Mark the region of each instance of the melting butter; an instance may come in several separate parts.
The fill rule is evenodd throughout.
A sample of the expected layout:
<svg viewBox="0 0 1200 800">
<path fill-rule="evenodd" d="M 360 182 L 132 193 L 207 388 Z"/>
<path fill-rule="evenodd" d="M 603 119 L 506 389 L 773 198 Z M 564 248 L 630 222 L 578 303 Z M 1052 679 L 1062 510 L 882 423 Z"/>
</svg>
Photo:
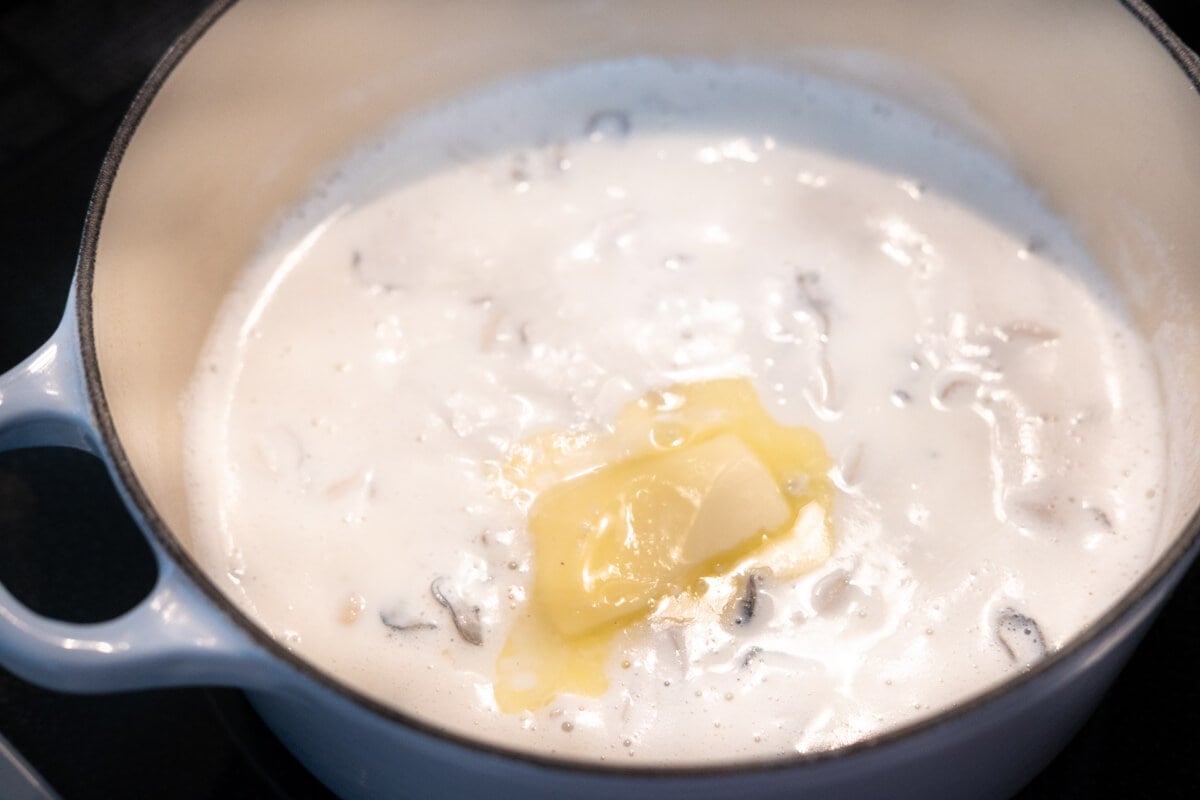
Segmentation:
<svg viewBox="0 0 1200 800">
<path fill-rule="evenodd" d="M 543 707 L 562 691 L 597 696 L 607 689 L 606 667 L 616 633 L 661 611 L 667 615 L 715 613 L 734 575 L 756 565 L 793 578 L 820 565 L 831 552 L 829 457 L 819 436 L 807 428 L 779 425 L 765 410 L 751 384 L 743 378 L 680 385 L 645 396 L 622 411 L 610 436 L 549 433 L 516 448 L 501 475 L 512 496 L 533 495 L 527 521 L 533 544 L 535 578 L 527 608 L 515 624 L 499 657 L 495 689 L 498 706 L 507 712 Z"/>
</svg>

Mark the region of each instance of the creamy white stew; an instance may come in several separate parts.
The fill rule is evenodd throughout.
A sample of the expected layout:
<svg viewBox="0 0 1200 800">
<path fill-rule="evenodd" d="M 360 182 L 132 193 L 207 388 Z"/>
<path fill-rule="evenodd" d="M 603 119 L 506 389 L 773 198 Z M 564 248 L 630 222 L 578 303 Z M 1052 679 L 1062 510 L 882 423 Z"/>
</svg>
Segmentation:
<svg viewBox="0 0 1200 800">
<path fill-rule="evenodd" d="M 450 730 L 510 747 L 621 763 L 718 762 L 832 748 L 947 707 L 1030 666 L 1092 622 L 1143 569 L 1157 544 L 1164 433 L 1154 371 L 1113 290 L 1067 229 L 999 158 L 972 147 L 940 124 L 875 95 L 818 78 L 741 65 L 639 60 L 585 66 L 497 86 L 407 119 L 350 159 L 277 229 L 230 295 L 211 333 L 184 410 L 198 555 L 231 596 L 284 645 L 364 692 Z"/>
</svg>

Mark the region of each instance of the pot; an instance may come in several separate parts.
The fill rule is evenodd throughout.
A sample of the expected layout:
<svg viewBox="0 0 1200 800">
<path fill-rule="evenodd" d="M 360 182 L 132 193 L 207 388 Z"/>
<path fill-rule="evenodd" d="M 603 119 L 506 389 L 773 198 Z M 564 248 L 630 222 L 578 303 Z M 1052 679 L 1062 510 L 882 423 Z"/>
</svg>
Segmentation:
<svg viewBox="0 0 1200 800">
<path fill-rule="evenodd" d="M 46 344 L 0 380 L 0 448 L 68 444 L 100 455 L 155 553 L 160 575 L 152 592 L 130 613 L 100 625 L 73 625 L 38 617 L 0 586 L 0 662 L 23 678 L 55 689 L 92 692 L 179 685 L 240 686 L 289 748 L 332 789 L 348 797 L 519 795 L 718 797 L 744 792 L 772 796 L 906 797 L 1010 795 L 1054 755 L 1093 708 L 1199 550 L 1200 458 L 1191 446 L 1200 416 L 1200 278 L 1187 262 L 1200 243 L 1190 212 L 1200 198 L 1200 152 L 1189 146 L 1200 127 L 1196 61 L 1136 3 L 1016 0 L 999 8 L 874 0 L 835 7 L 763 0 L 755 13 L 720 2 L 608 0 L 573 4 L 358 3 L 352 10 L 248 1 L 213 6 L 166 58 L 139 96 L 105 163 L 62 324 Z M 1027 672 L 948 712 L 837 751 L 747 767 L 700 769 L 607 768 L 483 747 L 378 704 L 288 652 L 233 606 L 193 559 L 182 467 L 179 401 L 219 301 L 279 210 L 298 200 L 323 166 L 403 112 L 510 74 L 587 60 L 642 54 L 752 59 L 822 73 L 897 96 L 1008 157 L 1080 236 L 1125 296 L 1158 361 L 1170 422 L 1167 524 L 1175 534 L 1143 577 L 1093 627 Z"/>
</svg>

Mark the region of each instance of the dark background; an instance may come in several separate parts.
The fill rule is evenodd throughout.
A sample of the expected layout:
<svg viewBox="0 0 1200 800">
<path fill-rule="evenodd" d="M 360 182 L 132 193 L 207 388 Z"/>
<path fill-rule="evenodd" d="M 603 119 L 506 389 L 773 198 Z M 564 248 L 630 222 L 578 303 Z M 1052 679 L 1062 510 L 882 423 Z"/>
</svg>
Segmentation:
<svg viewBox="0 0 1200 800">
<path fill-rule="evenodd" d="M 207 5 L 199 0 L 105 0 L 81 2 L 33 1 L 0 4 L 0 372 L 12 367 L 52 333 L 67 294 L 91 189 L 109 141 L 139 84 L 173 40 Z M 278 745 L 237 691 L 201 689 L 157 691 L 108 696 L 68 696 L 40 690 L 0 669 L 0 730 L 64 798 L 321 798 L 330 796 Z M 45 449 L 0 453 L 0 580 L 39 612 L 73 621 L 100 621 L 131 607 L 152 584 L 155 566 L 97 460 L 75 451 Z M 1200 568 L 1185 581 L 1098 711 L 1065 751 L 1020 795 L 1021 799 L 1115 797 L 1193 798 L 1200 797 L 1200 583 Z M 1194 48 L 1200 35 L 1183 17 L 1195 2 L 1152 4 Z"/>
</svg>

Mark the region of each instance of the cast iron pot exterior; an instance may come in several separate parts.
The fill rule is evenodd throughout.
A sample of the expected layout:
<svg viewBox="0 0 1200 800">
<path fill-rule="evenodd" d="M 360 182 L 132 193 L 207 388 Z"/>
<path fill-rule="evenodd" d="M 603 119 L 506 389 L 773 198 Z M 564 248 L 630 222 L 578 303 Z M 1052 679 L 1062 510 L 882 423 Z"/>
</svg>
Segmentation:
<svg viewBox="0 0 1200 800">
<path fill-rule="evenodd" d="M 177 685 L 225 685 L 245 688 L 257 710 L 299 759 L 334 791 L 347 797 L 526 797 L 530 796 L 696 798 L 750 794 L 757 797 L 1007 797 L 1052 759 L 1092 710 L 1200 549 L 1195 517 L 1144 577 L 1094 627 L 1022 675 L 956 708 L 839 750 L 746 766 L 656 769 L 615 764 L 602 766 L 503 751 L 448 734 L 361 695 L 290 653 L 243 616 L 197 565 L 141 487 L 110 413 L 96 353 L 93 295 L 97 251 L 106 203 L 125 151 L 164 82 L 231 3 L 214 4 L 170 52 L 139 95 L 108 156 L 94 198 L 76 276 L 61 325 L 48 343 L 0 380 L 0 449 L 61 444 L 88 450 L 104 460 L 121 495 L 144 530 L 157 559 L 159 577 L 153 592 L 126 616 L 98 625 L 65 624 L 34 615 L 0 585 L 0 662 L 28 681 L 64 691 L 99 692 Z M 1130 2 L 1129 11 L 1149 27 L 1195 84 L 1200 81 L 1195 59 L 1141 4 Z"/>
</svg>

